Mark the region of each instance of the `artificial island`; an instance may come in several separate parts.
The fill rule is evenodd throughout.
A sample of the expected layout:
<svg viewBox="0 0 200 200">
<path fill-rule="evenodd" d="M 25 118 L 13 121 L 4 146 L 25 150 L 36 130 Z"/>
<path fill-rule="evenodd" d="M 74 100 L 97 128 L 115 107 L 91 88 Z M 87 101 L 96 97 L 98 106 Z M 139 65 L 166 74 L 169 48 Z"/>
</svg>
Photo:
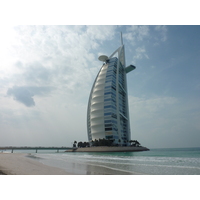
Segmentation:
<svg viewBox="0 0 200 200">
<path fill-rule="evenodd" d="M 88 142 L 83 143 L 81 142 L 77 143 L 75 140 L 74 147 L 73 151 L 82 152 L 98 152 L 98 151 L 102 152 L 123 151 L 123 152 L 130 151 L 145 151 L 150 149 L 141 146 L 137 140 L 131 140 L 130 122 L 129 113 L 128 101 L 127 84 L 127 80 L 126 75 L 137 67 L 133 65 L 126 66 L 125 59 L 125 53 L 123 41 L 121 33 L 121 46 L 110 55 L 111 56 L 102 55 L 98 58 L 103 64 L 97 75 L 92 87 L 90 94 L 88 103 L 87 116 L 87 120 Z"/>
</svg>

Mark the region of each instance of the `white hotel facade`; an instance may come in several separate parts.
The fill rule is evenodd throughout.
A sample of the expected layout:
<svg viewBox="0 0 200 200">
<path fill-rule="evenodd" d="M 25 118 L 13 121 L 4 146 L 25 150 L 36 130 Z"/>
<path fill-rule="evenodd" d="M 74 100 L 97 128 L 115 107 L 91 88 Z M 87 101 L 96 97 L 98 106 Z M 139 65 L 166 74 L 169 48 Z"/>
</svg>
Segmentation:
<svg viewBox="0 0 200 200">
<path fill-rule="evenodd" d="M 115 144 L 120 142 L 123 146 L 128 145 L 127 141 L 131 140 L 129 113 L 128 101 L 127 86 L 126 74 L 135 69 L 135 66 L 131 65 L 126 68 L 125 59 L 125 54 L 123 42 L 121 37 L 121 46 L 108 57 L 103 55 L 99 57 L 99 60 L 104 62 L 96 78 L 92 87 L 89 99 L 88 105 L 87 116 L 87 120 L 88 138 L 89 142 L 100 139 L 113 139 Z"/>
</svg>

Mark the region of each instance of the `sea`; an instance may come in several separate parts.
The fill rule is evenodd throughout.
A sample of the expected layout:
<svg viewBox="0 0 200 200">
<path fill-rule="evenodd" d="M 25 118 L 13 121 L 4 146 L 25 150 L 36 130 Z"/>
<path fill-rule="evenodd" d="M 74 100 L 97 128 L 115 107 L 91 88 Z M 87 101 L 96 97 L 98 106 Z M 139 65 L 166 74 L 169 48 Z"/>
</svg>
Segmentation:
<svg viewBox="0 0 200 200">
<path fill-rule="evenodd" d="M 200 148 L 162 148 L 158 149 L 150 149 L 150 151 L 134 152 L 68 152 L 59 152 L 59 153 L 51 151 L 38 151 L 38 153 L 33 152 L 27 152 L 29 157 L 36 159 L 40 162 L 47 165 L 61 168 L 73 174 L 81 175 L 94 174 L 99 174 L 94 170 L 98 168 L 101 169 L 100 174 L 106 174 L 110 170 L 114 172 L 117 171 L 116 175 L 118 174 L 159 175 L 200 175 Z M 13 153 L 19 152 L 18 150 Z"/>
</svg>

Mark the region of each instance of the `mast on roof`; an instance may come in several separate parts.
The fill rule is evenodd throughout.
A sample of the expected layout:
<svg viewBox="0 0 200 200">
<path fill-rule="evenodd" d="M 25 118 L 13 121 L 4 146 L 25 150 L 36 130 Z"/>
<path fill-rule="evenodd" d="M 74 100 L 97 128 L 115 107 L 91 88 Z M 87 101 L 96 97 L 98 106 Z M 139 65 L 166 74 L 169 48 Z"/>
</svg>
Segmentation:
<svg viewBox="0 0 200 200">
<path fill-rule="evenodd" d="M 121 45 L 123 45 L 123 41 L 122 32 L 121 33 Z"/>
</svg>

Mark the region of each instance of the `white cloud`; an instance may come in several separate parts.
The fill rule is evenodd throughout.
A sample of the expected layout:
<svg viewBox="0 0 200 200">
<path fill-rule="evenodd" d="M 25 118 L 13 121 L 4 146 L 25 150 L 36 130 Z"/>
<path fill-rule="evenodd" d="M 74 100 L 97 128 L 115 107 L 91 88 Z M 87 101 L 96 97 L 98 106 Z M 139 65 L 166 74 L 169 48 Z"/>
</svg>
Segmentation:
<svg viewBox="0 0 200 200">
<path fill-rule="evenodd" d="M 96 40 L 96 39 L 101 41 L 106 40 L 111 40 L 113 37 L 115 33 L 115 30 L 117 26 L 87 26 L 87 33 L 90 39 L 95 40 Z"/>
<path fill-rule="evenodd" d="M 156 37 L 157 40 L 161 40 L 163 42 L 167 40 L 167 27 L 166 26 L 162 26 L 158 25 L 160 26 L 155 26 L 155 32 L 156 30 L 159 34 L 159 37 Z"/>
<path fill-rule="evenodd" d="M 4 60 L 0 60 L 0 88 L 0 103 L 3 107 L 0 117 L 1 133 L 1 145 L 10 143 L 11 141 L 12 145 L 18 144 L 34 145 L 39 144 L 48 145 L 69 145 L 73 139 L 87 141 L 86 123 L 87 103 L 92 84 L 101 64 L 97 61 L 99 43 L 113 38 L 115 33 L 116 26 L 17 26 L 12 29 L 12 34 L 7 38 L 12 37 L 5 55 Z M 51 135 L 51 139 L 47 139 L 47 135 Z M 3 138 L 2 134 L 7 135 Z"/>
<path fill-rule="evenodd" d="M 129 43 L 135 47 L 133 48 L 137 50 L 136 51 L 133 55 L 133 61 L 131 62 L 135 63 L 137 59 L 142 59 L 144 58 L 149 59 L 149 54 L 147 50 L 145 49 L 149 49 L 146 47 L 152 42 L 154 42 L 154 45 L 158 45 L 161 40 L 163 42 L 167 40 L 167 27 L 165 26 L 147 26 L 141 25 L 143 26 L 127 26 L 125 35 L 123 34 L 125 39 L 128 40 Z"/>
<path fill-rule="evenodd" d="M 2 44 L 0 48 L 1 57 L 0 62 L 0 125 L 1 129 L 0 134 L 0 145 L 70 145 L 73 140 L 87 140 L 86 117 L 89 94 L 94 80 L 100 68 L 101 64 L 97 59 L 99 53 L 110 54 L 119 43 L 119 31 L 123 30 L 124 41 L 126 50 L 126 55 L 128 64 L 133 58 L 141 64 L 152 67 L 161 65 L 155 59 L 152 63 L 149 52 L 152 46 L 156 52 L 157 47 L 152 45 L 156 42 L 160 44 L 167 40 L 168 31 L 166 26 L 120 26 L 17 26 L 13 28 L 9 27 L 0 32 L 0 40 Z M 176 139 L 182 137 L 182 133 L 188 138 L 191 131 L 194 135 L 199 133 L 199 114 L 198 110 L 199 102 L 193 108 L 194 103 L 185 99 L 180 102 L 180 95 L 176 94 L 176 98 L 172 96 L 140 97 L 129 97 L 132 138 L 137 139 L 143 144 L 147 143 L 153 146 L 159 146 L 159 142 L 167 145 L 165 140 L 173 139 L 173 134 L 179 135 Z M 151 70 L 141 66 L 134 75 L 128 75 L 129 79 L 138 81 L 138 88 L 128 86 L 131 94 L 142 94 L 148 94 L 152 91 L 144 91 L 143 83 L 160 71 Z M 178 91 L 178 87 L 174 85 L 177 89 L 169 88 L 171 92 L 166 93 L 161 89 L 157 91 L 154 84 L 150 89 L 156 89 L 152 92 L 159 95 L 159 93 L 171 95 Z M 171 77 L 171 73 L 166 73 L 166 79 Z M 198 81 L 193 84 L 199 89 Z M 162 76 L 156 76 L 161 83 Z M 143 91 L 140 91 L 142 86 Z"/>
<path fill-rule="evenodd" d="M 136 50 L 136 53 L 133 58 L 134 62 L 133 60 L 134 64 L 136 61 L 135 60 L 139 59 L 143 59 L 144 58 L 149 59 L 149 57 L 146 53 L 146 50 L 144 46 L 140 47 L 139 46 Z"/>
<path fill-rule="evenodd" d="M 12 63 L 7 63 L 7 65 L 0 70 L 9 77 L 9 83 L 6 89 L 14 87 L 12 86 L 20 87 L 45 86 L 63 88 L 63 93 L 66 88 L 70 91 L 74 91 L 78 87 L 83 90 L 88 87 L 96 72 L 96 68 L 97 64 L 96 57 L 90 50 L 95 49 L 99 46 L 98 42 L 110 39 L 114 36 L 114 31 L 117 26 L 17 26 L 12 30 L 15 32 L 13 42 L 10 47 L 12 55 Z M 4 75 L 1 80 L 5 79 Z"/>
<path fill-rule="evenodd" d="M 141 41 L 148 37 L 149 37 L 149 26 L 128 26 L 127 29 L 127 33 L 124 34 L 124 37 L 128 40 L 132 42 L 132 44 L 135 44 L 135 41 Z"/>
</svg>

